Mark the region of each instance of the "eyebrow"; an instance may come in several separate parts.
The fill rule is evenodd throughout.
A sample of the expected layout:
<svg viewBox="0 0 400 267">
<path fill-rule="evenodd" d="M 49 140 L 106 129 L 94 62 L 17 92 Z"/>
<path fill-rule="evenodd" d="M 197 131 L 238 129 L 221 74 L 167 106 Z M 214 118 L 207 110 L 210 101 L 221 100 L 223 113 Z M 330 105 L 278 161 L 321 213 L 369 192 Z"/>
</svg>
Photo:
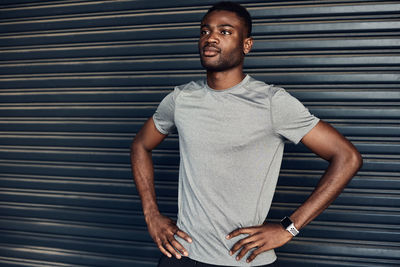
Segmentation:
<svg viewBox="0 0 400 267">
<path fill-rule="evenodd" d="M 220 24 L 222 25 L 217 25 L 217 28 L 224 27 L 228 27 L 235 28 L 235 27 L 229 24 Z M 208 24 L 203 24 L 202 23 L 201 28 L 206 27 L 210 27 L 210 25 Z"/>
</svg>

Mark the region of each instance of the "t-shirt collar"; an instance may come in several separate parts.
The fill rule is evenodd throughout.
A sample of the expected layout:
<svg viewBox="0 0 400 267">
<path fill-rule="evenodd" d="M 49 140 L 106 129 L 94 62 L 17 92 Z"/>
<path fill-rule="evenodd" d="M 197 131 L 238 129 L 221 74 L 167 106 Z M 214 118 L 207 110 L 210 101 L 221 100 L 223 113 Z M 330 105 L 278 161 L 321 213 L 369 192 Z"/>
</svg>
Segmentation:
<svg viewBox="0 0 400 267">
<path fill-rule="evenodd" d="M 206 89 L 207 89 L 214 92 L 221 92 L 219 93 L 231 91 L 242 86 L 246 83 L 247 83 L 250 78 L 251 77 L 247 74 L 240 83 L 239 83 L 234 86 L 229 88 L 218 90 L 212 88 L 208 86 L 207 81 L 205 81 L 205 85 Z"/>
</svg>

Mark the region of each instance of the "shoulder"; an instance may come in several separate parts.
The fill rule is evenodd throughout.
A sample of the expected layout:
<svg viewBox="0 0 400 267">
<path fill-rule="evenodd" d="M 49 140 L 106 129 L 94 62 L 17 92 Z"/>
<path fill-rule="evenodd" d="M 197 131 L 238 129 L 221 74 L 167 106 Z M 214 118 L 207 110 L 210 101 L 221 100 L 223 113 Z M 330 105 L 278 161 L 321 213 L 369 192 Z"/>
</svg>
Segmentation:
<svg viewBox="0 0 400 267">
<path fill-rule="evenodd" d="M 180 85 L 175 87 L 175 91 L 177 91 L 177 93 L 192 91 L 194 91 L 202 89 L 205 85 L 205 80 L 198 80 L 196 81 L 192 81 L 185 84 Z"/>
<path fill-rule="evenodd" d="M 255 92 L 261 94 L 262 94 L 266 97 L 271 99 L 272 97 L 283 94 L 287 94 L 286 90 L 284 88 L 278 87 L 272 84 L 268 84 L 262 81 L 255 79 L 251 76 L 248 82 L 244 87 L 249 91 Z"/>
<path fill-rule="evenodd" d="M 175 87 L 174 90 L 169 93 L 166 98 L 170 99 L 170 100 L 175 102 L 180 95 L 182 95 L 183 92 L 188 93 L 201 89 L 204 85 L 204 81 L 202 80 L 198 80 L 200 81 L 192 81 L 185 84 L 180 85 Z"/>
<path fill-rule="evenodd" d="M 305 111 L 303 110 L 308 110 L 300 100 L 293 96 L 283 88 L 279 87 L 272 87 L 270 92 L 271 98 L 270 96 L 270 101 L 272 108 L 273 112 L 281 112 L 285 113 L 288 112 L 292 112 L 292 115 Z"/>
</svg>

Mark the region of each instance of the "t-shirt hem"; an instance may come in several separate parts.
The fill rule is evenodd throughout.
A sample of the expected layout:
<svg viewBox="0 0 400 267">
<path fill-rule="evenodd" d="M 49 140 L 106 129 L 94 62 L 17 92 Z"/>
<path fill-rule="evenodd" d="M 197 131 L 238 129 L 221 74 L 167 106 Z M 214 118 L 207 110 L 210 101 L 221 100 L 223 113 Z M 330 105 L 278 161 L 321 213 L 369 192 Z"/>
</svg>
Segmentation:
<svg viewBox="0 0 400 267">
<path fill-rule="evenodd" d="M 153 114 L 153 121 L 156 128 L 159 132 L 165 135 L 169 134 L 170 133 L 166 131 L 161 128 L 157 120 L 156 115 L 157 114 Z"/>
<path fill-rule="evenodd" d="M 219 266 L 231 266 L 244 267 L 248 266 L 249 267 L 253 267 L 262 266 L 274 263 L 277 259 L 277 257 L 274 251 L 273 252 L 273 258 L 271 261 L 267 261 L 260 263 L 255 263 L 258 265 L 252 265 L 254 264 L 254 260 L 252 263 L 248 263 L 244 261 L 246 260 L 242 258 L 241 261 L 237 261 L 236 263 L 238 264 L 233 265 L 230 263 L 226 264 L 216 261 L 206 261 L 200 258 L 194 257 L 190 255 L 187 257 L 189 258 L 196 261 L 203 263 L 208 264 Z"/>
<path fill-rule="evenodd" d="M 294 140 L 293 141 L 294 144 L 298 144 L 302 139 L 305 135 L 306 135 L 317 125 L 320 120 L 319 118 L 315 117 L 314 121 L 307 127 L 306 127 L 301 135 Z"/>
</svg>

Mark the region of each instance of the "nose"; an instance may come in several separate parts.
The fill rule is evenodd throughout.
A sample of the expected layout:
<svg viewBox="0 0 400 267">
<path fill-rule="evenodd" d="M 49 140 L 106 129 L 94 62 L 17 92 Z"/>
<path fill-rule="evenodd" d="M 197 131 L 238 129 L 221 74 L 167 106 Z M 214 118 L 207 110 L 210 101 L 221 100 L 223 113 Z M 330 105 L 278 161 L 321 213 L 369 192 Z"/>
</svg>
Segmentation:
<svg viewBox="0 0 400 267">
<path fill-rule="evenodd" d="M 219 39 L 216 31 L 211 31 L 209 35 L 208 34 L 207 42 L 210 43 L 219 43 Z"/>
</svg>

